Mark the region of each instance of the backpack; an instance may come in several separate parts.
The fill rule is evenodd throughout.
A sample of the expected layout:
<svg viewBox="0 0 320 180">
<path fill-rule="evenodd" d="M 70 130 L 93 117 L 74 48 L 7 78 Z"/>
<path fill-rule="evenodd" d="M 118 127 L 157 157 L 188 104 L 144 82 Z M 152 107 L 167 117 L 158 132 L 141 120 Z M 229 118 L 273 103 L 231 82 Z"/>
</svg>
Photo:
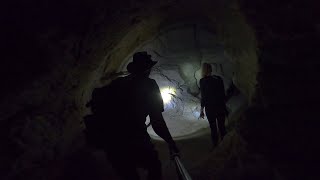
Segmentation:
<svg viewBox="0 0 320 180">
<path fill-rule="evenodd" d="M 92 114 L 87 115 L 83 118 L 86 129 L 84 130 L 86 141 L 89 146 L 101 149 L 105 144 L 106 131 L 105 129 L 108 124 L 107 120 L 111 118 L 117 107 L 117 97 L 120 96 L 121 83 L 118 82 L 121 80 L 114 80 L 109 84 L 100 88 L 95 88 L 92 93 L 92 99 L 85 106 L 91 108 Z"/>
</svg>

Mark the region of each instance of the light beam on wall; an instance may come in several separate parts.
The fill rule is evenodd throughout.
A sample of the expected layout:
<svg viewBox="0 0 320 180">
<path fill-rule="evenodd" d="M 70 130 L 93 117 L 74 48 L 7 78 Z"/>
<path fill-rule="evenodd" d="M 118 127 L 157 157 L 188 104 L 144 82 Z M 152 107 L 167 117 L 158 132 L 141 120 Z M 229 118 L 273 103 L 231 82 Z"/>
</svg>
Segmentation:
<svg viewBox="0 0 320 180">
<path fill-rule="evenodd" d="M 175 94 L 176 93 L 174 88 L 168 87 L 164 88 L 163 88 L 159 91 L 161 91 L 162 98 L 164 103 L 166 104 L 170 102 L 172 99 L 172 98 Z"/>
</svg>

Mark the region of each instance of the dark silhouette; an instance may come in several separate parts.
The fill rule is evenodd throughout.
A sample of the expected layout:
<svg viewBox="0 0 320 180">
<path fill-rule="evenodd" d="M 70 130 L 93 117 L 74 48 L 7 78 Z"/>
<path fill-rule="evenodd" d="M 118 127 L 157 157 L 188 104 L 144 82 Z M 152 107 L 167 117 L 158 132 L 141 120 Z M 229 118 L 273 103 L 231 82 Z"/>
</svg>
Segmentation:
<svg viewBox="0 0 320 180">
<path fill-rule="evenodd" d="M 226 99 L 223 81 L 221 77 L 215 75 L 211 75 L 212 71 L 211 65 L 205 62 L 202 67 L 202 78 L 200 79 L 201 101 L 201 108 L 200 117 L 204 119 L 204 109 L 205 107 L 205 112 L 209 122 L 211 130 L 211 135 L 213 147 L 217 146 L 218 140 L 218 136 L 217 125 L 219 130 L 221 139 L 225 136 L 226 132 L 225 125 L 225 119 L 227 112 L 225 103 Z"/>
<path fill-rule="evenodd" d="M 161 164 L 156 151 L 147 132 L 145 122 L 149 114 L 151 124 L 155 132 L 168 143 L 169 147 L 170 153 L 175 154 L 179 152 L 163 118 L 162 113 L 164 109 L 162 99 L 159 88 L 156 82 L 148 77 L 152 68 L 157 62 L 152 60 L 150 55 L 145 52 L 138 52 L 133 55 L 133 62 L 128 64 L 127 69 L 130 75 L 115 79 L 111 84 L 114 88 L 109 100 L 113 104 L 111 110 L 102 109 L 94 112 L 104 122 L 102 126 L 103 132 L 104 150 L 113 167 L 124 180 L 138 180 L 139 176 L 137 170 L 138 166 L 148 171 L 148 180 L 158 180 L 162 179 Z M 111 113 L 106 114 L 107 111 Z"/>
</svg>

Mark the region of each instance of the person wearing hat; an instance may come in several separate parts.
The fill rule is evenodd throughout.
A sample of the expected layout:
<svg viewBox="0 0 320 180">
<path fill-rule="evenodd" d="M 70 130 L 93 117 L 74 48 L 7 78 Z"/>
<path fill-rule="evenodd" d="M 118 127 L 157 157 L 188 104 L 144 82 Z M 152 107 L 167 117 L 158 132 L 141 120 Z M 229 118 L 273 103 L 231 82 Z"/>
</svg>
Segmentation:
<svg viewBox="0 0 320 180">
<path fill-rule="evenodd" d="M 108 145 L 105 150 L 110 161 L 115 169 L 122 178 L 126 180 L 138 180 L 139 176 L 137 171 L 137 167 L 142 167 L 148 171 L 148 180 L 158 180 L 162 179 L 161 164 L 156 150 L 155 150 L 145 124 L 146 118 L 149 114 L 151 125 L 156 133 L 167 142 L 171 155 L 180 153 L 169 131 L 163 118 L 162 113 L 164 110 L 163 102 L 159 88 L 155 80 L 149 78 L 151 68 L 158 62 L 152 60 L 150 55 L 145 52 L 138 52 L 133 55 L 133 61 L 127 65 L 127 69 L 130 75 L 115 80 L 115 83 L 121 84 L 121 88 L 116 92 L 124 94 L 118 98 L 117 109 L 114 113 L 116 116 L 119 115 L 121 126 L 121 134 L 117 132 L 117 136 L 113 136 L 113 142 Z M 116 129 L 115 127 L 111 129 Z"/>
</svg>

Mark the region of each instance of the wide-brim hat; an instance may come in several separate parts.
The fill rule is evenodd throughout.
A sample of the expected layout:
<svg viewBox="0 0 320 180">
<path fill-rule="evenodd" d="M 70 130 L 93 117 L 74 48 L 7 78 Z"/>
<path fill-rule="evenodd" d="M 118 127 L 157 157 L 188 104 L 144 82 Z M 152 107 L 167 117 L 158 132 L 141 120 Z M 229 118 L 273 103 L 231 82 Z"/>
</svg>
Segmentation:
<svg viewBox="0 0 320 180">
<path fill-rule="evenodd" d="M 142 52 L 136 52 L 133 56 L 133 61 L 131 62 L 127 65 L 127 69 L 129 73 L 141 73 L 146 71 L 152 68 L 157 62 L 158 61 L 154 61 L 151 59 L 151 55 L 147 54 L 148 53 L 144 51 Z"/>
</svg>

